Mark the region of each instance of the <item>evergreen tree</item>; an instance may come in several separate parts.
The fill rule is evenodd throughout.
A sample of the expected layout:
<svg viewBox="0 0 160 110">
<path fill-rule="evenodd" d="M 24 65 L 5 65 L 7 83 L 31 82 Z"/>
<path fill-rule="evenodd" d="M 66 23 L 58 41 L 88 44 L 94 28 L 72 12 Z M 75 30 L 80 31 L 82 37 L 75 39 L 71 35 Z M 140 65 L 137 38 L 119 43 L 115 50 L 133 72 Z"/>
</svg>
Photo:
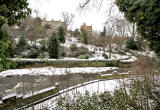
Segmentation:
<svg viewBox="0 0 160 110">
<path fill-rule="evenodd" d="M 150 41 L 150 45 L 151 49 L 155 51 L 156 53 L 160 55 L 160 21 L 160 7 L 159 9 L 160 4 L 160 0 L 116 0 L 116 4 L 119 8 L 121 12 L 123 12 L 125 16 L 127 19 L 128 20 L 133 23 L 136 23 L 137 27 L 137 29 L 140 35 L 145 38 L 149 41 Z"/>
<path fill-rule="evenodd" d="M 17 47 L 24 48 L 27 44 L 27 42 L 24 36 L 22 35 L 19 40 L 17 46 Z"/>
<path fill-rule="evenodd" d="M 15 53 L 16 55 L 20 55 L 21 57 L 21 53 L 26 49 L 28 45 L 27 46 L 27 42 L 24 36 L 23 35 L 21 36 L 20 37 L 15 49 Z"/>
<path fill-rule="evenodd" d="M 5 69 L 15 68 L 16 64 L 13 62 L 7 59 L 8 58 L 12 56 L 12 53 L 14 45 L 13 44 L 11 40 L 9 35 L 4 31 L 0 29 L 0 71 L 7 70 Z"/>
<path fill-rule="evenodd" d="M 7 25 L 11 26 L 15 24 L 19 24 L 19 19 L 20 21 L 23 17 L 24 18 L 31 13 L 31 9 L 29 7 L 28 9 L 29 2 L 28 4 L 27 0 L 6 0 L 8 1 L 4 0 L 1 0 L 0 3 L 0 29 L 3 25 L 4 24 L 9 24 Z"/>
<path fill-rule="evenodd" d="M 66 35 L 64 27 L 62 26 L 61 25 L 58 29 L 59 40 L 61 43 L 65 43 L 65 33 Z"/>
<path fill-rule="evenodd" d="M 102 37 L 105 37 L 106 35 L 106 27 L 104 25 L 103 32 L 101 34 Z"/>
<path fill-rule="evenodd" d="M 15 64 L 12 64 L 14 63 L 10 61 L 6 58 L 10 55 L 10 47 L 12 47 L 12 44 L 9 38 L 3 38 L 5 37 L 9 37 L 5 35 L 4 34 L 1 29 L 4 24 L 9 24 L 7 25 L 11 26 L 15 24 L 19 24 L 20 23 L 19 21 L 23 18 L 24 18 L 31 13 L 31 9 L 29 7 L 28 9 L 29 2 L 28 4 L 27 0 L 1 0 L 0 3 L 0 71 L 11 68 L 15 68 Z"/>
<path fill-rule="evenodd" d="M 87 45 L 88 43 L 88 35 L 87 31 L 83 29 L 82 31 L 83 43 Z"/>
<path fill-rule="evenodd" d="M 57 33 L 54 32 L 50 38 L 49 41 L 48 50 L 50 59 L 51 58 L 58 59 L 59 57 L 59 46 L 60 46 Z"/>
</svg>

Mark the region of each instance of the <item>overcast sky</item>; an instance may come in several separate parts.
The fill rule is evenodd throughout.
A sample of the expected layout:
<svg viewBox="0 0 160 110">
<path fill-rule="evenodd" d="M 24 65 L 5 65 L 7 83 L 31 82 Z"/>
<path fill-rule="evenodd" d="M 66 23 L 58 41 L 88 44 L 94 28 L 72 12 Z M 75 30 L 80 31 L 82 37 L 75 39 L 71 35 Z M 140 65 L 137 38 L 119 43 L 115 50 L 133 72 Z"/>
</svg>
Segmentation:
<svg viewBox="0 0 160 110">
<path fill-rule="evenodd" d="M 71 28 L 73 29 L 78 28 L 84 23 L 88 24 L 86 25 L 91 25 L 93 26 L 93 30 L 102 30 L 105 22 L 108 16 L 109 9 L 111 6 L 111 0 L 104 0 L 103 5 L 102 4 L 101 8 L 99 12 L 98 8 L 90 8 L 84 9 L 86 10 L 82 12 L 79 8 L 80 1 L 84 1 L 82 0 L 29 0 L 30 6 L 30 8 L 34 9 L 39 10 L 39 15 L 41 18 L 46 17 L 48 21 L 49 20 L 62 20 L 62 16 L 61 15 L 62 11 L 66 11 L 75 15 L 74 22 Z M 115 8 L 114 10 L 117 14 L 118 10 L 119 9 Z M 35 14 L 31 14 L 34 16 L 35 16 Z M 101 0 L 97 0 L 99 1 Z"/>
</svg>

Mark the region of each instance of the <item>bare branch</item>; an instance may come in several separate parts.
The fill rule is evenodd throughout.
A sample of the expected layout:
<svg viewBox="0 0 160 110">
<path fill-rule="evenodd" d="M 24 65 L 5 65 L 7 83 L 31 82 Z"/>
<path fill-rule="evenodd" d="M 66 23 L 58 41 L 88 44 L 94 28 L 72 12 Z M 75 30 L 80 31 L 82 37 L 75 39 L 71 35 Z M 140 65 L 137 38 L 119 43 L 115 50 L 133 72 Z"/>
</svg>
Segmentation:
<svg viewBox="0 0 160 110">
<path fill-rule="evenodd" d="M 83 5 L 80 5 L 80 8 L 84 8 L 91 0 L 87 0 Z"/>
<path fill-rule="evenodd" d="M 67 30 L 69 26 L 71 26 L 73 22 L 74 16 L 72 13 L 64 12 L 62 12 L 62 16 L 64 24 L 65 29 Z"/>
<path fill-rule="evenodd" d="M 102 6 L 102 4 L 104 0 L 101 0 L 99 8 L 99 12 Z"/>
</svg>

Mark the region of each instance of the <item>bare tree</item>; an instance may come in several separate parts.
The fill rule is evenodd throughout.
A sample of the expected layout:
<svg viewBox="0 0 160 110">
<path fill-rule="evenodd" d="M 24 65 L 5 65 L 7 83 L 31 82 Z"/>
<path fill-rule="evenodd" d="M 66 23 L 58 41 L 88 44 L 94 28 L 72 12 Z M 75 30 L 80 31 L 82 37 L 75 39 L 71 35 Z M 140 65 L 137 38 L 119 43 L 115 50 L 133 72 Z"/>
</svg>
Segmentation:
<svg viewBox="0 0 160 110">
<path fill-rule="evenodd" d="M 128 22 L 127 28 L 128 26 L 128 31 L 133 39 L 135 39 L 135 38 L 137 35 L 137 28 L 135 23 L 132 23 Z"/>
<path fill-rule="evenodd" d="M 122 47 L 122 46 L 124 43 L 125 38 L 128 36 L 128 28 L 127 30 L 128 21 L 124 18 L 117 17 L 116 19 L 115 17 L 116 22 L 115 20 L 115 25 L 116 33 L 120 40 L 119 39 L 116 43 L 118 46 L 117 51 L 121 51 Z"/>
<path fill-rule="evenodd" d="M 43 38 L 45 36 L 46 30 L 42 25 L 42 21 L 40 17 L 34 18 L 33 18 L 30 16 L 26 17 L 28 18 L 22 20 L 22 24 L 20 28 L 21 28 L 21 31 L 24 36 L 31 41 L 32 44 L 33 42 L 34 41 L 35 41 L 40 38 Z"/>
<path fill-rule="evenodd" d="M 74 16 L 72 13 L 69 13 L 65 11 L 63 13 L 62 11 L 62 16 L 64 24 L 64 28 L 67 30 L 69 26 L 71 26 L 73 22 Z"/>
<path fill-rule="evenodd" d="M 109 44 L 108 42 L 109 46 L 109 58 L 111 58 L 112 48 L 112 39 L 115 35 L 115 30 L 116 20 L 112 18 L 111 18 L 107 20 L 106 24 L 107 26 L 106 25 L 107 29 L 107 35 L 109 38 Z"/>
</svg>

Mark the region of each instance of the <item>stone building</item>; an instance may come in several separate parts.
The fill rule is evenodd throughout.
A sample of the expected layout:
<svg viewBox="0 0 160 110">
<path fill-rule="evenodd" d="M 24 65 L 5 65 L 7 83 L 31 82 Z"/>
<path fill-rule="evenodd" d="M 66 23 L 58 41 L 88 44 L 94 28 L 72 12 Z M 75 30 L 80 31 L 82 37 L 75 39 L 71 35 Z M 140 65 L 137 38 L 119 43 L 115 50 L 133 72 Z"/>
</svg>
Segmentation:
<svg viewBox="0 0 160 110">
<path fill-rule="evenodd" d="M 92 24 L 91 26 L 87 26 L 86 23 L 82 23 L 84 24 L 81 26 L 81 31 L 84 29 L 85 30 L 90 34 L 92 34 Z"/>
</svg>

